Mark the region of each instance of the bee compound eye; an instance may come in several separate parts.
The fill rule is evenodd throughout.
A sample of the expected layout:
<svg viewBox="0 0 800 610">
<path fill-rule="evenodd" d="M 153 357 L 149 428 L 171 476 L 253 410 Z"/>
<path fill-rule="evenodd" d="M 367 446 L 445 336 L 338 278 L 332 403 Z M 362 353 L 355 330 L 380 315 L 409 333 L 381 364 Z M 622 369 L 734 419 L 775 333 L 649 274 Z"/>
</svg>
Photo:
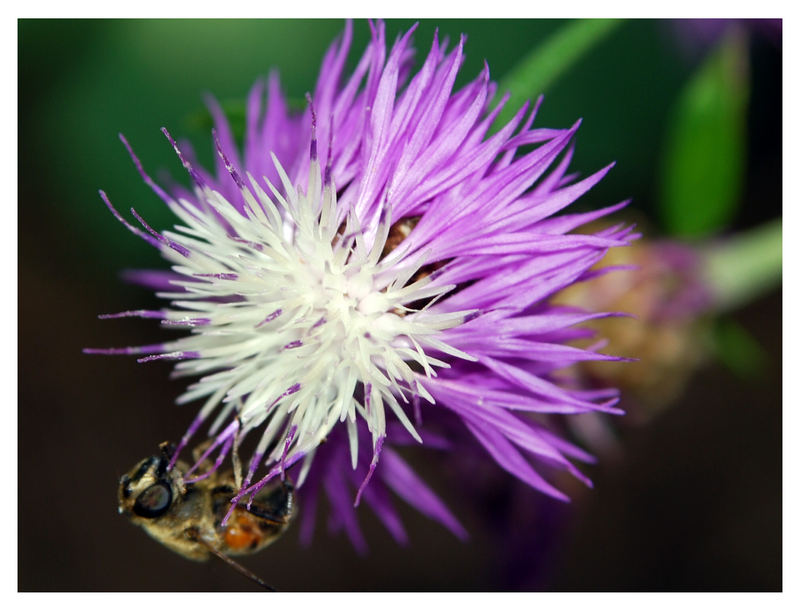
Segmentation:
<svg viewBox="0 0 800 610">
<path fill-rule="evenodd" d="M 166 483 L 160 482 L 152 485 L 143 491 L 137 498 L 133 507 L 133 512 L 140 517 L 149 518 L 155 518 L 161 516 L 169 509 L 172 498 L 172 491 Z"/>
</svg>

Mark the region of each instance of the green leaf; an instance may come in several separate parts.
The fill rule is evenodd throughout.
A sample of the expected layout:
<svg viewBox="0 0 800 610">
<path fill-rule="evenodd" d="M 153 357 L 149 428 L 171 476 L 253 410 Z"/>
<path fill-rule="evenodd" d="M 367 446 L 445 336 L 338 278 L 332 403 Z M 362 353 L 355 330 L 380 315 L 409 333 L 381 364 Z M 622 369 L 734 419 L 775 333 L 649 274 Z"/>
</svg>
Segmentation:
<svg viewBox="0 0 800 610">
<path fill-rule="evenodd" d="M 510 120 L 519 108 L 526 100 L 536 97 L 542 93 L 595 45 L 607 37 L 622 22 L 614 19 L 586 19 L 571 22 L 549 38 L 525 57 L 500 80 L 498 91 L 503 96 L 508 90 L 510 98 L 494 124 L 493 131 L 497 130 Z"/>
<path fill-rule="evenodd" d="M 727 225 L 735 215 L 742 190 L 745 164 L 746 109 L 749 92 L 747 38 L 737 30 L 732 30 L 701 66 L 679 96 L 668 124 L 662 168 L 660 214 L 665 228 L 671 234 L 683 237 L 700 237 L 716 232 Z"/>
</svg>

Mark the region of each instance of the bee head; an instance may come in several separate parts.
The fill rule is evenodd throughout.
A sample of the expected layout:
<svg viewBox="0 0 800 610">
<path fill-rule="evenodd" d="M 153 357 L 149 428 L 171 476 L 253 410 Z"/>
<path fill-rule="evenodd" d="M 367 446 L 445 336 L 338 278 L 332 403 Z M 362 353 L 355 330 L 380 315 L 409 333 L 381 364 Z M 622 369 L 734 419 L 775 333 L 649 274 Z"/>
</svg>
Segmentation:
<svg viewBox="0 0 800 610">
<path fill-rule="evenodd" d="M 142 460 L 120 479 L 118 492 L 119 512 L 132 518 L 137 517 L 144 519 L 155 519 L 166 513 L 181 493 L 182 485 L 182 478 L 178 469 L 168 470 L 170 454 L 166 448 L 162 446 L 162 454 L 149 457 Z"/>
</svg>

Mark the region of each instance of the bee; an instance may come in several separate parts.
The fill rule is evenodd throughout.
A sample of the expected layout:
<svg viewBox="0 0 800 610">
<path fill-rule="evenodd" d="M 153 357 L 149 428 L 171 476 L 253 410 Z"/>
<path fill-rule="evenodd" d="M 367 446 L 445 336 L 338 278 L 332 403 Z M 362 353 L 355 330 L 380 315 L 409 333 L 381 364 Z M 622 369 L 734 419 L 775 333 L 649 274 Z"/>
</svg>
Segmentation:
<svg viewBox="0 0 800 610">
<path fill-rule="evenodd" d="M 175 447 L 169 443 L 161 443 L 161 454 L 145 458 L 120 479 L 118 493 L 119 513 L 129 518 L 132 523 L 141 527 L 152 537 L 170 549 L 191 560 L 205 561 L 213 556 L 223 561 L 247 577 L 269 590 L 275 590 L 230 557 L 255 553 L 270 545 L 287 529 L 296 511 L 294 488 L 287 479 L 262 490 L 252 500 L 249 507 L 244 503 L 235 505 L 226 524 L 222 524 L 237 490 L 233 471 L 212 472 L 205 479 L 186 484 L 184 475 L 189 467 L 179 460 L 172 469 L 167 469 Z"/>
</svg>

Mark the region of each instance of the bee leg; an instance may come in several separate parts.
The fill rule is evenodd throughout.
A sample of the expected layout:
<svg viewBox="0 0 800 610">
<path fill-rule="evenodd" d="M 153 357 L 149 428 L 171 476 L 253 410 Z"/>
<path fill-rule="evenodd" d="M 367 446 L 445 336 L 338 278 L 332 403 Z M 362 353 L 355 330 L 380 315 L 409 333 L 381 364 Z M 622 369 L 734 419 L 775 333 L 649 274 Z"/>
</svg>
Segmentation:
<svg viewBox="0 0 800 610">
<path fill-rule="evenodd" d="M 237 416 L 238 425 L 235 432 L 232 453 L 233 472 L 235 484 L 237 489 L 241 489 L 243 477 L 242 476 L 242 464 L 239 455 L 238 449 L 242 438 L 240 433 L 242 426 L 240 418 Z"/>
<path fill-rule="evenodd" d="M 280 526 L 284 526 L 288 524 L 290 520 L 290 516 L 283 516 L 273 515 L 259 511 L 254 511 L 251 506 L 251 510 L 247 511 L 255 515 L 261 519 L 265 522 L 270 525 Z M 240 505 L 241 507 L 246 509 L 245 505 Z"/>
<path fill-rule="evenodd" d="M 276 589 L 267 584 L 260 578 L 248 569 L 220 551 L 201 537 L 195 528 L 190 528 L 186 530 L 187 538 L 204 546 L 211 554 L 225 563 L 244 576 L 270 592 L 276 592 Z"/>
<path fill-rule="evenodd" d="M 203 454 L 213 442 L 215 438 L 209 438 L 195 446 L 192 450 L 193 463 L 197 463 L 201 458 Z M 210 466 L 211 462 L 207 459 L 203 461 L 204 465 Z"/>
</svg>

